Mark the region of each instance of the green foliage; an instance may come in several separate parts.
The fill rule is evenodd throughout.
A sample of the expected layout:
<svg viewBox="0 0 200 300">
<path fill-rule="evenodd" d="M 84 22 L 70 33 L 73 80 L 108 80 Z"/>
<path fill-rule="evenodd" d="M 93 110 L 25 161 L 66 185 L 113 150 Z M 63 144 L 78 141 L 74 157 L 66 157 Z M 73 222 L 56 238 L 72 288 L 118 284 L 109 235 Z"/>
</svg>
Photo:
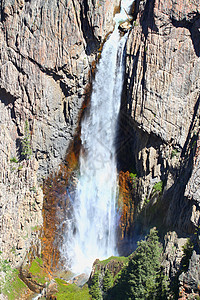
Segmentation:
<svg viewBox="0 0 200 300">
<path fill-rule="evenodd" d="M 91 298 L 90 294 L 89 293 L 89 289 L 87 285 L 85 285 L 81 288 L 74 284 L 67 284 L 64 280 L 56 278 L 55 280 L 57 284 L 58 289 L 58 293 L 55 294 L 57 300 L 62 300 L 66 299 L 67 300 L 75 300 L 73 299 L 80 300 L 90 300 Z"/>
<path fill-rule="evenodd" d="M 177 149 L 173 149 L 171 153 L 171 158 L 175 157 L 175 155 L 176 157 L 178 153 Z"/>
<path fill-rule="evenodd" d="M 131 179 L 133 179 L 137 178 L 137 174 L 131 173 L 129 175 Z"/>
<path fill-rule="evenodd" d="M 41 227 L 37 225 L 32 227 L 31 226 L 31 231 L 39 231 Z M 36 262 L 37 260 L 41 266 L 43 263 L 41 258 L 36 258 Z M 39 260 L 40 260 L 40 261 L 39 262 Z"/>
<path fill-rule="evenodd" d="M 21 151 L 22 156 L 26 159 L 30 159 L 30 157 L 32 154 L 32 152 L 30 142 L 31 137 L 30 135 L 29 124 L 27 120 L 25 122 L 25 132 L 22 142 L 22 153 Z"/>
<path fill-rule="evenodd" d="M 163 182 L 161 181 L 159 182 L 157 182 L 153 187 L 153 192 L 162 192 L 163 186 Z"/>
<path fill-rule="evenodd" d="M 0 293 L 1 293 L 5 296 L 7 296 L 8 300 L 22 299 L 20 298 L 21 294 L 27 289 L 26 285 L 22 282 L 18 276 L 18 270 L 14 269 L 11 268 L 10 263 L 6 260 L 1 259 L 0 262 Z"/>
<path fill-rule="evenodd" d="M 146 197 L 144 201 L 144 205 L 147 205 L 150 201 L 150 199 Z"/>
<path fill-rule="evenodd" d="M 35 186 L 34 186 L 30 188 L 30 191 L 33 191 L 35 194 L 37 191 Z"/>
<path fill-rule="evenodd" d="M 12 271 L 11 267 L 8 261 L 6 260 L 1 260 L 0 263 L 0 272 L 8 273 Z"/>
<path fill-rule="evenodd" d="M 32 275 L 34 276 L 34 280 L 39 283 L 41 284 L 45 284 L 48 280 L 47 275 L 43 268 L 43 262 L 41 258 L 37 258 L 32 261 L 31 266 L 29 270 Z"/>
<path fill-rule="evenodd" d="M 7 296 L 8 298 L 8 300 L 12 300 L 21 299 L 21 295 L 27 290 L 27 286 L 25 284 L 18 276 L 18 270 L 14 269 L 16 270 L 12 270 L 12 276 L 10 279 L 6 281 L 3 290 L 3 294 Z"/>
<path fill-rule="evenodd" d="M 192 255 L 193 250 L 194 246 L 194 245 L 191 241 L 189 237 L 186 243 L 183 247 L 183 250 L 184 254 L 182 260 L 183 271 L 186 272 L 188 269 L 189 265 L 189 261 Z"/>
<path fill-rule="evenodd" d="M 14 245 L 10 251 L 11 253 L 16 254 L 16 247 L 15 249 Z"/>
<path fill-rule="evenodd" d="M 113 284 L 113 277 L 110 271 L 107 269 L 104 276 L 103 281 L 103 291 L 106 295 L 108 291 L 112 288 Z"/>
<path fill-rule="evenodd" d="M 95 272 L 92 278 L 90 286 L 90 292 L 89 292 L 92 297 L 92 299 L 96 299 L 99 300 L 103 299 L 102 296 L 101 289 L 100 291 L 99 276 L 99 272 Z"/>
<path fill-rule="evenodd" d="M 112 256 L 108 258 L 108 259 L 100 261 L 99 263 L 104 266 L 108 264 L 111 260 L 115 260 L 117 262 L 124 262 L 124 263 L 128 262 L 129 258 L 128 260 L 128 257 L 120 256 L 119 257 L 115 256 Z"/>
<path fill-rule="evenodd" d="M 18 161 L 16 157 L 12 157 L 10 160 L 10 162 L 17 163 L 18 163 Z"/>
<path fill-rule="evenodd" d="M 159 241 L 156 229 L 151 229 L 150 233 L 144 241 L 138 242 L 138 247 L 134 253 L 130 257 L 128 265 L 123 268 L 114 284 L 113 288 L 109 291 L 108 296 L 104 299 L 126 300 L 133 299 L 138 300 L 147 299 L 152 300 L 156 299 L 159 300 L 163 299 L 167 299 L 168 291 L 168 282 L 167 278 L 163 274 L 161 264 L 161 258 L 162 248 Z"/>
<path fill-rule="evenodd" d="M 197 141 L 195 139 L 194 142 L 192 144 L 192 149 L 194 149 L 196 145 Z"/>
<path fill-rule="evenodd" d="M 136 188 L 136 182 L 137 174 L 135 173 L 129 173 L 129 175 L 131 179 L 133 184 L 133 188 Z"/>
</svg>

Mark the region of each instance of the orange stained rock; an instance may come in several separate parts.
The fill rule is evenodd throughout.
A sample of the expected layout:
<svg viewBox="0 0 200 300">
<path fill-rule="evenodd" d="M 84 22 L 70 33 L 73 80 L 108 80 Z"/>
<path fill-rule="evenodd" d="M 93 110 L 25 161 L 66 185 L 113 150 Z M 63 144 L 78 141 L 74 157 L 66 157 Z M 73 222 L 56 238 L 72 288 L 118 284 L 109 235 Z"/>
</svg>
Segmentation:
<svg viewBox="0 0 200 300">
<path fill-rule="evenodd" d="M 65 228 L 58 228 L 62 221 L 61 217 L 58 212 L 58 203 L 62 205 L 67 205 L 66 200 L 66 189 L 70 179 L 72 178 L 73 172 L 77 169 L 79 160 L 79 156 L 81 145 L 81 141 L 80 136 L 81 132 L 81 128 L 80 126 L 82 117 L 83 117 L 88 106 L 90 101 L 91 89 L 91 84 L 89 84 L 85 91 L 85 98 L 82 106 L 81 111 L 79 118 L 77 131 L 73 140 L 68 150 L 65 161 L 61 164 L 57 173 L 51 175 L 45 180 L 43 188 L 44 195 L 43 208 L 43 221 L 42 244 L 42 250 L 43 260 L 49 271 L 54 270 L 58 264 L 60 257 L 58 246 L 60 241 L 59 238 L 59 234 L 62 235 L 61 231 Z"/>
<path fill-rule="evenodd" d="M 121 213 L 120 224 L 119 224 L 121 232 L 121 239 L 123 239 L 124 238 L 126 234 L 128 234 L 131 227 L 133 223 L 134 210 L 133 193 L 133 182 L 128 171 L 126 172 L 120 171 L 119 174 L 119 201 L 118 205 Z"/>
</svg>

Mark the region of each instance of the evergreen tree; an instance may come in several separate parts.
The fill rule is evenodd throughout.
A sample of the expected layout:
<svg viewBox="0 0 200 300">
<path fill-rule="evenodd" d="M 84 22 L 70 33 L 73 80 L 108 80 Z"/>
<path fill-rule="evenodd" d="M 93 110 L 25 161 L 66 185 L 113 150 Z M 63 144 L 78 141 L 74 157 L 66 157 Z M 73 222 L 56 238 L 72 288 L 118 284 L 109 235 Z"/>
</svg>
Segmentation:
<svg viewBox="0 0 200 300">
<path fill-rule="evenodd" d="M 131 257 L 129 261 L 128 266 L 123 269 L 113 289 L 111 290 L 110 295 L 107 299 L 124 300 L 134 300 L 140 300 L 144 299 L 155 300 L 167 299 L 168 289 L 168 283 L 162 271 L 161 262 L 161 256 L 162 248 L 160 244 L 156 229 L 151 229 L 150 233 L 145 241 L 138 242 L 138 247 Z"/>
<path fill-rule="evenodd" d="M 113 278 L 111 272 L 107 269 L 104 276 L 103 281 L 103 291 L 106 295 L 111 288 L 112 288 L 113 284 Z"/>
<path fill-rule="evenodd" d="M 91 293 L 92 299 L 101 300 L 103 299 L 102 296 L 99 284 L 99 272 L 95 272 L 91 280 L 90 289 L 90 293 L 89 291 L 90 295 Z"/>
</svg>

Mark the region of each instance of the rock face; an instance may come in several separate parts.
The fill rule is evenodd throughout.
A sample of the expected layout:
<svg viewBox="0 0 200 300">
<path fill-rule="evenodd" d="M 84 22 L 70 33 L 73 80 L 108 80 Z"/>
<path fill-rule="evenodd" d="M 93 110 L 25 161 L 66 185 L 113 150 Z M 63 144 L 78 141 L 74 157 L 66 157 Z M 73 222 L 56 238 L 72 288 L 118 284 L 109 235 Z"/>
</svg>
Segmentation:
<svg viewBox="0 0 200 300">
<path fill-rule="evenodd" d="M 191 294 L 193 293 L 197 295 L 200 290 L 200 273 L 199 269 L 200 259 L 200 255 L 195 252 L 197 251 L 194 251 L 190 261 L 188 271 L 184 273 L 181 274 L 179 278 L 180 279 L 181 287 L 181 292 L 184 294 L 188 293 Z"/>
<path fill-rule="evenodd" d="M 39 182 L 50 173 L 56 171 L 66 154 L 67 149 L 76 129 L 80 110 L 84 97 L 85 89 L 90 79 L 91 63 L 95 59 L 98 49 L 106 34 L 113 29 L 113 14 L 120 1 L 43 1 L 6 0 L 1 2 L 0 11 L 0 149 L 1 156 L 0 177 L 1 236 L 2 242 L 0 247 L 4 258 L 8 258 L 15 265 L 20 263 L 23 259 L 26 251 L 30 246 L 39 228 L 42 224 L 42 214 L 43 196 Z M 21 142 L 25 133 L 25 124 L 27 120 L 30 133 L 30 146 L 33 153 L 30 161 L 22 160 Z M 17 258 L 9 251 L 13 248 L 14 253 L 16 251 Z M 15 163 L 9 160 L 20 161 Z"/>
<path fill-rule="evenodd" d="M 127 50 L 128 62 L 127 60 L 129 78 L 128 83 L 129 92 L 128 97 L 131 102 L 128 107 L 133 118 L 138 124 L 141 129 L 149 133 L 153 133 L 167 143 L 172 143 L 183 149 L 189 130 L 195 114 L 197 113 L 198 103 L 200 84 L 199 74 L 200 70 L 200 42 L 199 44 L 200 34 L 198 30 L 200 25 L 199 14 L 199 1 L 194 1 L 192 5 L 187 1 L 181 4 L 177 4 L 176 1 L 140 1 L 140 11 L 136 20 L 135 25 L 130 35 Z"/>
<path fill-rule="evenodd" d="M 199 202 L 198 197 L 199 193 L 198 170 L 199 153 L 197 145 L 199 131 L 200 73 L 200 43 L 199 28 L 200 24 L 199 9 L 199 1 L 194 1 L 189 5 L 187 1 L 180 5 L 173 1 L 157 0 L 153 1 L 137 1 L 138 14 L 128 39 L 127 50 L 127 65 L 125 86 L 121 117 L 122 127 L 126 127 L 124 140 L 128 146 L 120 150 L 122 159 L 121 163 L 126 165 L 124 152 L 128 151 L 141 182 L 139 193 L 143 200 L 142 207 L 145 198 L 148 199 L 152 189 L 156 182 L 162 181 L 164 186 L 165 212 L 164 218 L 167 224 L 180 228 L 186 232 L 192 232 L 192 224 L 196 226 L 199 220 L 193 221 L 197 216 L 199 208 Z M 191 212 L 192 206 L 196 216 Z M 190 183 L 188 181 L 193 171 Z M 186 207 L 190 210 L 186 214 Z"/>
<path fill-rule="evenodd" d="M 118 152 L 119 160 L 123 169 L 130 169 L 130 163 L 137 174 L 139 182 L 137 189 L 139 204 L 136 200 L 138 222 L 135 222 L 135 232 L 150 226 L 157 226 L 165 232 L 170 229 L 178 232 L 177 242 L 173 241 L 177 246 L 182 244 L 182 238 L 192 236 L 195 232 L 197 237 L 195 244 L 199 248 L 197 229 L 200 221 L 200 211 L 199 202 L 200 198 L 199 163 L 200 154 L 199 150 L 200 90 L 200 16 L 199 11 L 200 1 L 184 1 L 180 3 L 174 0 L 167 1 L 163 0 L 136 1 L 137 14 L 127 42 L 126 76 L 120 121 L 121 129 L 120 141 L 122 146 Z M 182 254 L 178 249 L 180 257 L 175 254 L 169 260 L 169 265 L 171 260 L 178 266 L 172 268 L 172 272 L 176 273 L 179 267 L 176 261 L 181 260 Z M 156 199 L 153 195 L 158 183 L 162 186 Z M 166 254 L 171 251 L 166 248 Z"/>
</svg>

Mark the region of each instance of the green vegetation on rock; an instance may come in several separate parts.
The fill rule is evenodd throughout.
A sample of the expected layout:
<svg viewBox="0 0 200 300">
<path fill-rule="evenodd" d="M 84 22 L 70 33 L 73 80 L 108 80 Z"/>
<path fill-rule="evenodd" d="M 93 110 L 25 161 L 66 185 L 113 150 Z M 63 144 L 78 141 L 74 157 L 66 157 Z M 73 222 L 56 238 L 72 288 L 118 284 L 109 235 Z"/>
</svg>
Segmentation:
<svg viewBox="0 0 200 300">
<path fill-rule="evenodd" d="M 25 131 L 24 136 L 22 140 L 22 150 L 21 155 L 26 159 L 30 159 L 30 157 L 32 154 L 32 152 L 30 142 L 31 137 L 30 134 L 29 124 L 27 120 L 25 122 Z"/>
<path fill-rule="evenodd" d="M 99 262 L 100 264 L 105 266 L 106 265 L 111 261 L 114 260 L 117 262 L 121 262 L 125 263 L 128 262 L 129 258 L 128 260 L 128 257 L 121 256 L 117 257 L 119 256 L 112 256 L 107 259 L 100 261 Z"/>
<path fill-rule="evenodd" d="M 99 271 L 95 272 L 90 285 L 90 292 L 92 296 L 92 299 L 121 300 L 127 300 L 131 299 L 142 300 L 167 299 L 168 293 L 168 280 L 164 275 L 162 270 L 161 261 L 162 247 L 159 241 L 156 229 L 151 229 L 149 234 L 144 241 L 138 242 L 138 247 L 134 253 L 129 256 L 128 264 L 125 264 L 124 266 L 114 279 L 112 273 L 106 271 L 103 280 L 103 291 L 101 291 L 101 287 L 99 283 Z"/>
<path fill-rule="evenodd" d="M 103 281 L 103 291 L 106 295 L 107 293 L 110 289 L 111 289 L 113 285 L 113 280 L 114 282 L 113 277 L 111 271 L 107 269 L 104 276 Z"/>
<path fill-rule="evenodd" d="M 12 157 L 10 160 L 10 162 L 17 163 L 18 163 L 18 159 L 16 157 Z"/>
<path fill-rule="evenodd" d="M 178 154 L 178 150 L 177 149 L 173 149 L 171 153 L 171 158 L 176 157 Z"/>
<path fill-rule="evenodd" d="M 80 300 L 88 300 L 92 299 L 89 293 L 89 289 L 87 285 L 85 285 L 81 288 L 74 284 L 69 284 L 65 281 L 61 279 L 56 278 L 55 280 L 57 284 L 58 293 L 55 294 L 57 300 L 65 300 L 63 299 L 70 300 L 75 300 L 73 299 Z"/>
<path fill-rule="evenodd" d="M 100 287 L 99 277 L 99 273 L 100 272 L 96 271 L 93 276 L 91 282 L 90 287 L 90 291 L 89 291 L 92 297 L 92 299 L 100 300 L 104 298 L 102 298 L 102 293 Z"/>
<path fill-rule="evenodd" d="M 191 241 L 189 237 L 186 243 L 183 247 L 183 250 L 184 254 L 182 260 L 183 272 L 186 272 L 187 271 L 189 266 L 189 262 L 191 258 L 194 246 L 194 245 Z"/>
<path fill-rule="evenodd" d="M 32 261 L 31 266 L 29 270 L 32 275 L 34 276 L 34 280 L 38 283 L 41 284 L 45 284 L 48 280 L 47 273 L 44 271 L 43 266 L 43 262 L 41 258 L 36 258 L 36 259 Z"/>
<path fill-rule="evenodd" d="M 25 293 L 28 289 L 24 282 L 20 280 L 20 278 L 18 276 L 19 271 L 15 269 L 12 269 L 9 262 L 6 260 L 1 260 L 0 263 L 0 292 L 3 296 L 7 297 L 8 300 L 12 300 L 21 299 L 21 295 Z"/>
<path fill-rule="evenodd" d="M 159 182 L 157 182 L 153 187 L 153 192 L 162 192 L 163 186 L 163 182 L 161 181 Z"/>
</svg>

